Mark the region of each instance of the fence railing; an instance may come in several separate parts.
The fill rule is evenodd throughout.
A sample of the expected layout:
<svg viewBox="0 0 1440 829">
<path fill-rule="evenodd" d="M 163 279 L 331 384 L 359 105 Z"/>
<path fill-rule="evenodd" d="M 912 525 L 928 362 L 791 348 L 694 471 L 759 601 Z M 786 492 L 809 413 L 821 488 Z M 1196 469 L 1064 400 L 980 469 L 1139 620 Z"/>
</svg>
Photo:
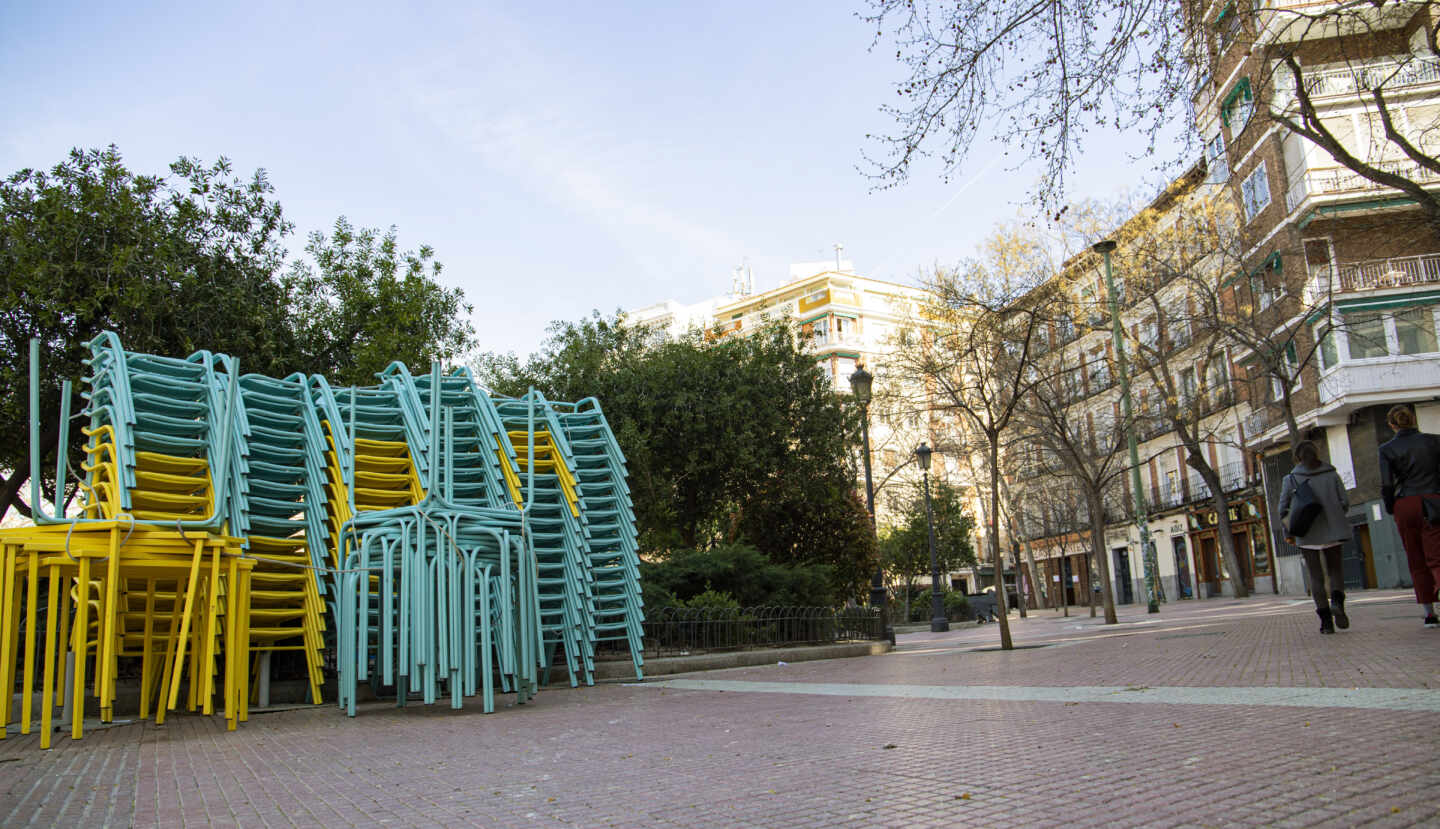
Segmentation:
<svg viewBox="0 0 1440 829">
<path fill-rule="evenodd" d="M 1304 173 L 1293 180 L 1287 190 L 1287 211 L 1294 211 L 1308 196 L 1366 192 L 1386 189 L 1386 185 L 1381 184 L 1343 167 L 1308 168 Z M 1410 179 L 1421 184 L 1429 184 L 1440 180 L 1440 175 L 1408 159 L 1395 159 L 1370 163 L 1374 168 Z"/>
<path fill-rule="evenodd" d="M 648 612 L 644 627 L 644 655 L 651 658 L 751 649 L 881 640 L 885 636 L 878 609 L 856 607 L 838 610 L 818 607 L 679 608 L 668 607 Z"/>
</svg>

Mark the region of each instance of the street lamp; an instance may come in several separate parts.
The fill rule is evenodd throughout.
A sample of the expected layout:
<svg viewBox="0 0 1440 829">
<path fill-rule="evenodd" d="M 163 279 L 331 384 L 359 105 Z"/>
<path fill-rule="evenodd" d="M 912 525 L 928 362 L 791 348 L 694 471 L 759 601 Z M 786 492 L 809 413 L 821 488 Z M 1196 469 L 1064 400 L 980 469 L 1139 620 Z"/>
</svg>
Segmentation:
<svg viewBox="0 0 1440 829">
<path fill-rule="evenodd" d="M 915 454 L 922 471 L 922 477 L 927 516 L 927 523 L 930 563 L 931 567 L 931 601 L 932 607 L 931 632 L 943 632 L 949 630 L 948 620 L 945 614 L 940 588 L 940 575 L 935 546 L 935 539 L 930 492 L 928 485 L 928 473 L 930 469 L 933 450 L 923 441 L 915 450 Z"/>
<path fill-rule="evenodd" d="M 861 366 L 857 366 L 856 371 L 848 377 L 855 401 L 861 410 L 863 460 L 865 477 L 867 508 L 872 527 L 872 536 L 877 538 L 870 444 L 868 434 L 868 407 L 872 398 L 872 375 Z M 886 614 L 886 590 L 884 584 L 883 570 L 877 555 L 877 567 L 872 579 L 870 598 L 871 606 L 880 610 L 882 629 L 886 638 L 893 643 L 894 639 Z"/>
<path fill-rule="evenodd" d="M 1117 361 L 1117 370 L 1121 394 L 1122 413 L 1126 426 L 1129 459 L 1131 468 L 1134 515 L 1134 520 L 1140 536 L 1149 613 L 1159 613 L 1156 587 L 1156 561 L 1148 527 L 1147 508 L 1142 490 L 1137 441 L 1132 413 L 1132 405 L 1128 374 L 1128 368 L 1122 333 L 1118 298 L 1113 278 L 1111 256 L 1117 245 L 1116 241 L 1106 239 L 1093 245 L 1091 250 L 1104 256 L 1105 278 L 1112 329 L 1112 339 Z"/>
</svg>

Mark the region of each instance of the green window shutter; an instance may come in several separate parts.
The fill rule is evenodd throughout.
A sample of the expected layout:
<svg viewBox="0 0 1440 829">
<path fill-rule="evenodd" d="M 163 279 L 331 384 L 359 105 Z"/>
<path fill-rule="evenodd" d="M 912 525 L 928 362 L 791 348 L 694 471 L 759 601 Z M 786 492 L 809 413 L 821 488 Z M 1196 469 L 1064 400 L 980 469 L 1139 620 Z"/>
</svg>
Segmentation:
<svg viewBox="0 0 1440 829">
<path fill-rule="evenodd" d="M 1248 77 L 1242 77 L 1223 101 L 1221 107 L 1222 120 L 1228 127 L 1235 103 L 1239 100 L 1253 100 L 1253 95 Z"/>
</svg>

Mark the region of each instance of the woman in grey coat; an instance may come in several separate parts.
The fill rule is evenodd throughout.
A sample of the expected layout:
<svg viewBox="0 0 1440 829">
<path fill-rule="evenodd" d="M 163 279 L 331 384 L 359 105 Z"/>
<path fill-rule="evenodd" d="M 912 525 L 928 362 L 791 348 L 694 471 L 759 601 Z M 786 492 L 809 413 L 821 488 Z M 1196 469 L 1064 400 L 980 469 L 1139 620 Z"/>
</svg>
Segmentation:
<svg viewBox="0 0 1440 829">
<path fill-rule="evenodd" d="M 1322 634 L 1333 634 L 1337 626 L 1342 629 L 1349 628 L 1349 620 L 1344 609 L 1344 583 L 1341 564 L 1342 543 L 1351 537 L 1352 531 L 1346 515 L 1348 504 L 1344 485 L 1333 466 L 1320 460 L 1316 445 L 1310 441 L 1302 441 L 1295 448 L 1293 455 L 1296 461 L 1294 469 L 1284 477 L 1279 504 L 1281 526 L 1288 542 L 1298 546 L 1304 558 Z M 1296 490 L 1302 480 L 1307 482 L 1322 510 L 1303 533 L 1297 536 L 1290 534 L 1289 525 Z M 1327 578 L 1331 589 L 1327 596 L 1326 590 Z"/>
</svg>

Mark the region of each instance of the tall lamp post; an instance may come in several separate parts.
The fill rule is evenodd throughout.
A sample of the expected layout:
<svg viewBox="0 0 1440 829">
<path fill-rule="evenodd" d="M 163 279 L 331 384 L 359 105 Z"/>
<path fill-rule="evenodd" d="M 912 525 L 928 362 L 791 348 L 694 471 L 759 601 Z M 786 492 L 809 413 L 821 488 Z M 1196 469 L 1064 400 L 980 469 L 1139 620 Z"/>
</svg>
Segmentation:
<svg viewBox="0 0 1440 829">
<path fill-rule="evenodd" d="M 949 630 L 948 620 L 945 613 L 940 588 L 940 576 L 936 548 L 930 492 L 928 485 L 928 473 L 930 469 L 933 450 L 923 441 L 915 450 L 915 454 L 922 471 L 922 477 L 927 516 L 928 541 L 931 570 L 931 603 L 932 607 L 931 632 L 943 632 Z"/>
<path fill-rule="evenodd" d="M 867 508 L 872 528 L 872 535 L 878 539 L 875 510 L 870 444 L 868 434 L 868 407 L 872 398 L 872 375 L 862 367 L 858 367 L 849 377 L 852 393 L 861 410 L 863 460 L 865 479 Z M 883 635 L 893 644 L 894 640 L 893 632 L 888 623 L 886 602 L 887 592 L 884 584 L 883 569 L 877 558 L 877 567 L 872 579 L 870 598 L 871 606 L 879 609 Z"/>
<path fill-rule="evenodd" d="M 1156 570 L 1157 564 L 1148 526 L 1147 506 L 1142 492 L 1137 440 L 1132 414 L 1132 405 L 1127 362 L 1119 310 L 1119 302 L 1113 278 L 1111 256 L 1117 245 L 1115 241 L 1106 239 L 1093 245 L 1092 250 L 1103 255 L 1106 287 L 1111 320 L 1113 346 L 1116 354 L 1118 377 L 1121 392 L 1122 414 L 1125 421 L 1130 465 L 1135 525 L 1140 535 L 1148 608 L 1149 613 L 1159 613 L 1156 587 Z"/>
</svg>

